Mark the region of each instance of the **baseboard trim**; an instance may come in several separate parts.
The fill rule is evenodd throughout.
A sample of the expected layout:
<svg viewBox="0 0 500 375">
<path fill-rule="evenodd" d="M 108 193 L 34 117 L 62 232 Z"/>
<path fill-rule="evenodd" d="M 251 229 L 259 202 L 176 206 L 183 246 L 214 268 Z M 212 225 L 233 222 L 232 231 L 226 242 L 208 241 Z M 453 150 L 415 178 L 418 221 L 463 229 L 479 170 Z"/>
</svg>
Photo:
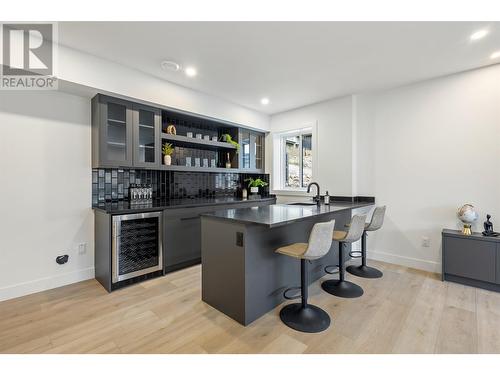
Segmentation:
<svg viewBox="0 0 500 375">
<path fill-rule="evenodd" d="M 0 301 L 3 301 L 35 293 L 94 278 L 95 276 L 94 267 L 90 267 L 85 269 L 74 271 L 51 277 L 43 278 L 27 282 L 0 288 Z M 368 259 L 372 259 L 418 269 L 430 272 L 441 273 L 441 263 L 430 261 L 377 251 L 368 251 Z"/>
<path fill-rule="evenodd" d="M 52 277 L 41 278 L 23 283 L 12 285 L 6 287 L 0 288 L 0 301 L 7 300 L 35 293 L 55 288 L 74 283 L 94 278 L 95 273 L 94 271 L 94 267 L 90 267 L 85 269 L 69 272 Z"/>
<path fill-rule="evenodd" d="M 369 259 L 372 259 L 404 266 L 408 267 L 422 270 L 435 273 L 441 273 L 441 263 L 437 262 L 408 257 L 384 252 L 376 251 L 368 251 L 367 255 Z"/>
</svg>

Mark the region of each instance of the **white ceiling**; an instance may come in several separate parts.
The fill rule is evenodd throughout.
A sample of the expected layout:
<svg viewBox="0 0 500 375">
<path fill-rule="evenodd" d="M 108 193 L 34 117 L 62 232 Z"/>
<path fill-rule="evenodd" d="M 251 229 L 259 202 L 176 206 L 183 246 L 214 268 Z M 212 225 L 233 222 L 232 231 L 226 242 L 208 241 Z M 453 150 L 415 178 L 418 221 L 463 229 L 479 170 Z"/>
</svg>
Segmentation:
<svg viewBox="0 0 500 375">
<path fill-rule="evenodd" d="M 330 98 L 388 88 L 492 64 L 491 53 L 500 49 L 500 22 L 250 22 L 61 22 L 59 26 L 59 40 L 61 44 L 131 67 L 169 81 L 204 92 L 265 113 L 272 114 Z M 160 62 L 166 59 L 174 60 L 184 66 L 193 64 L 199 72 L 195 78 L 189 78 L 180 72 L 168 72 L 161 69 Z M 486 26 L 491 33 L 483 39 L 473 43 L 468 40 L 471 33 Z M 260 105 L 260 99 L 266 95 L 272 101 L 268 106 Z"/>
</svg>

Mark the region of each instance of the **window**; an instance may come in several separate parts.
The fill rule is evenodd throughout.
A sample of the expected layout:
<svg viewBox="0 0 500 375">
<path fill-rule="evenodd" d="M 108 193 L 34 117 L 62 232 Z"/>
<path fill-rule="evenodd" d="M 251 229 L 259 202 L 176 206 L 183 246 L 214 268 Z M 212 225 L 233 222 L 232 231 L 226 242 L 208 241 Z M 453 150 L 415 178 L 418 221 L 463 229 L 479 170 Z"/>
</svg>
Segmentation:
<svg viewBox="0 0 500 375">
<path fill-rule="evenodd" d="M 281 176 L 278 188 L 284 190 L 304 190 L 310 182 L 312 182 L 313 161 L 312 138 L 312 133 L 311 129 L 302 129 L 304 130 L 280 134 L 279 139 Z"/>
</svg>

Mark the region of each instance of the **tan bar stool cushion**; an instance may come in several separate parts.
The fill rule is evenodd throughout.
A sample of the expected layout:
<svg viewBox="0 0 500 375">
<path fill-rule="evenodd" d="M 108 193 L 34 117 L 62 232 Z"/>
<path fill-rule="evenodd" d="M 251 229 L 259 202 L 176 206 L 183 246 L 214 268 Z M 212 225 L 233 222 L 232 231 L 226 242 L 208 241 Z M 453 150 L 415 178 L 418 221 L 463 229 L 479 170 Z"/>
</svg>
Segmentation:
<svg viewBox="0 0 500 375">
<path fill-rule="evenodd" d="M 276 251 L 278 253 L 289 256 L 299 259 L 302 259 L 302 257 L 306 251 L 309 244 L 305 243 L 293 243 L 293 244 L 286 246 L 278 248 Z"/>
<path fill-rule="evenodd" d="M 365 229 L 369 227 L 370 225 L 370 223 L 365 223 Z M 346 226 L 344 227 L 348 227 L 346 228 L 350 227 L 350 223 L 348 223 L 344 225 Z"/>
<path fill-rule="evenodd" d="M 333 240 L 338 241 L 344 240 L 347 235 L 347 232 L 345 231 L 334 231 L 333 234 Z"/>
</svg>

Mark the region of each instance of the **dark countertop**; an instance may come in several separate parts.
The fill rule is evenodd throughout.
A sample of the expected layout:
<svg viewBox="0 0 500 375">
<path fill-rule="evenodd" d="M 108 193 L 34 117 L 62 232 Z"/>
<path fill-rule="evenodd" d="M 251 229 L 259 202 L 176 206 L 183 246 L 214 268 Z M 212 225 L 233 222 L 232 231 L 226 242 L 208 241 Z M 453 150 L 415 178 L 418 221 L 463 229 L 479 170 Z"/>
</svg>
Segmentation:
<svg viewBox="0 0 500 375">
<path fill-rule="evenodd" d="M 123 214 L 144 212 L 159 211 L 167 209 L 180 208 L 189 208 L 206 206 L 227 205 L 257 201 L 258 202 L 274 200 L 275 196 L 268 196 L 270 197 L 253 198 L 247 199 L 231 197 L 207 198 L 165 199 L 153 200 L 152 202 L 144 203 L 132 203 L 128 201 L 110 202 L 103 203 L 92 207 L 94 209 L 103 211 L 109 214 Z"/>
<path fill-rule="evenodd" d="M 246 224 L 258 224 L 273 227 L 284 225 L 301 220 L 336 212 L 363 207 L 371 206 L 375 203 L 361 202 L 357 203 L 343 202 L 333 202 L 328 206 L 323 204 L 320 206 L 301 206 L 285 204 L 278 204 L 261 207 L 246 208 L 222 210 L 211 213 L 203 214 L 202 217 L 221 219 L 222 220 L 234 221 Z"/>
<path fill-rule="evenodd" d="M 480 232 L 474 232 L 470 235 L 464 235 L 461 230 L 446 229 L 442 229 L 442 234 L 446 236 L 462 238 L 467 239 L 476 239 L 493 242 L 500 242 L 500 236 L 485 236 Z"/>
</svg>

